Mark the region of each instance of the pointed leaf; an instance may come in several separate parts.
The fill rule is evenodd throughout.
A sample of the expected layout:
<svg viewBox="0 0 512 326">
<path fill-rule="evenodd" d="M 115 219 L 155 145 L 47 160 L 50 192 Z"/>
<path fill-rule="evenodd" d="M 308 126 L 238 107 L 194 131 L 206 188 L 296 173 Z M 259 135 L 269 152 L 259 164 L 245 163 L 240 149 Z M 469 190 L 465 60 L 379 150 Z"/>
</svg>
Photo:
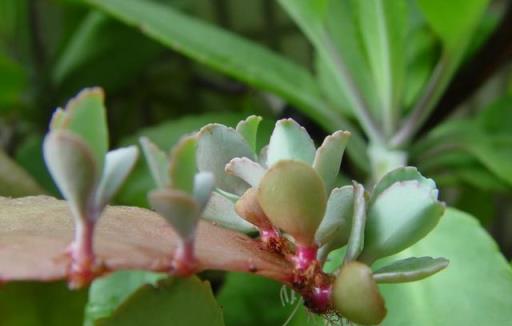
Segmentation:
<svg viewBox="0 0 512 326">
<path fill-rule="evenodd" d="M 255 162 L 249 159 L 244 157 L 245 158 L 234 158 L 226 165 L 225 170 L 227 174 L 239 177 L 240 178 L 253 187 L 257 187 L 266 171 L 262 166 Z"/>
<path fill-rule="evenodd" d="M 107 153 L 105 163 L 105 168 L 97 192 L 96 199 L 98 207 L 103 208 L 112 198 L 119 189 L 134 166 L 138 157 L 138 149 L 134 146 L 130 146 L 111 151 Z"/>
<path fill-rule="evenodd" d="M 3 282 L 19 280 L 33 280 L 46 281 L 64 279 L 68 273 L 69 261 L 65 251 L 73 236 L 73 226 L 66 201 L 44 196 L 13 198 L 0 197 L 0 275 Z M 180 238 L 161 216 L 149 210 L 135 207 L 117 206 L 109 206 L 104 213 L 95 230 L 95 251 L 98 258 L 108 271 L 141 269 L 155 271 L 168 271 Z M 199 261 L 199 270 L 228 270 L 242 272 L 250 272 L 286 283 L 292 272 L 292 265 L 284 260 L 278 255 L 261 250 L 260 243 L 243 234 L 215 226 L 208 222 L 200 221 L 197 230 L 195 246 L 196 255 Z"/>
<path fill-rule="evenodd" d="M 400 252 L 418 241 L 428 234 L 437 224 L 444 211 L 444 205 L 437 200 L 438 192 L 433 181 L 424 178 L 419 180 L 396 181 L 384 189 L 382 185 L 386 184 L 400 172 L 394 172 L 387 175 L 376 187 L 369 204 L 365 238 L 365 247 L 360 259 L 369 263 L 376 259 Z"/>
<path fill-rule="evenodd" d="M 82 91 L 67 103 L 63 114 L 59 111 L 54 115 L 50 126 L 59 129 L 66 129 L 79 137 L 89 146 L 98 167 L 98 171 L 102 171 L 105 158 L 108 148 L 108 131 L 106 121 L 106 116 L 104 102 L 104 94 L 102 88 L 89 88 Z"/>
<path fill-rule="evenodd" d="M 324 246 L 329 247 L 329 251 L 342 246 L 347 243 L 350 233 L 352 221 L 353 209 L 353 197 L 354 191 L 353 186 L 345 186 L 343 187 L 333 189 L 328 199 L 324 217 L 315 235 L 315 240 L 318 246 L 320 247 Z"/>
<path fill-rule="evenodd" d="M 449 262 L 447 259 L 443 258 L 421 257 L 412 257 L 397 261 L 379 269 L 373 274 L 375 280 L 379 283 L 400 283 L 420 280 L 430 276 L 444 269 L 448 266 Z"/>
<path fill-rule="evenodd" d="M 202 215 L 203 218 L 223 227 L 245 233 L 256 231 L 256 229 L 253 225 L 246 221 L 235 212 L 234 202 L 216 192 L 213 192 L 209 201 Z"/>
<path fill-rule="evenodd" d="M 225 170 L 225 165 L 235 157 L 246 157 L 252 160 L 255 159 L 253 152 L 247 143 L 234 129 L 218 124 L 209 124 L 201 129 L 198 136 L 199 138 L 197 152 L 197 165 L 200 171 L 205 171 L 212 172 L 215 177 L 216 186 L 222 190 L 241 195 L 246 190 L 250 187 L 244 181 L 237 177 L 226 175 Z"/>
<path fill-rule="evenodd" d="M 148 196 L 149 201 L 152 208 L 169 223 L 182 239 L 187 240 L 193 238 L 200 216 L 200 209 L 198 205 L 192 197 L 183 191 L 167 189 L 166 189 L 152 191 Z"/>
<path fill-rule="evenodd" d="M 320 147 L 316 151 L 313 166 L 317 173 L 322 177 L 327 188 L 327 190 L 330 190 L 334 184 L 339 171 L 343 155 L 350 136 L 350 132 L 344 131 L 338 131 L 326 137 Z"/>
<path fill-rule="evenodd" d="M 56 130 L 49 133 L 45 138 L 43 146 L 44 156 L 47 167 L 62 195 L 68 202 L 75 218 L 82 219 L 97 218 L 89 214 L 93 212 L 94 197 L 99 179 L 98 167 L 91 151 L 86 143 L 79 137 L 67 131 Z"/>
<path fill-rule="evenodd" d="M 267 166 L 269 167 L 281 160 L 293 160 L 302 161 L 312 165 L 315 156 L 315 147 L 311 138 L 305 129 L 292 119 L 284 119 L 278 121 L 276 124 L 270 139 L 267 155 Z"/>
<path fill-rule="evenodd" d="M 352 225 L 351 229 L 344 261 L 349 262 L 357 259 L 364 247 L 364 237 L 366 218 L 366 210 L 367 210 L 364 187 L 356 182 L 353 182 L 353 187 L 354 191 L 353 198 L 354 199 Z"/>
<path fill-rule="evenodd" d="M 196 160 L 197 138 L 193 136 L 186 136 L 180 140 L 176 146 L 172 150 L 170 157 L 169 173 L 170 177 L 171 187 L 185 192 L 192 195 L 194 188 L 194 178 L 197 170 L 196 165 Z"/>
<path fill-rule="evenodd" d="M 171 278 L 159 281 L 156 286 L 142 286 L 134 293 L 121 305 L 116 310 L 110 318 L 104 319 L 97 322 L 98 326 L 121 325 L 128 326 L 145 325 L 150 326 L 173 325 L 199 325 L 224 326 L 222 310 L 216 301 L 208 281 L 202 281 L 195 276 L 186 278 Z"/>
<path fill-rule="evenodd" d="M 206 172 L 200 172 L 195 175 L 194 180 L 194 192 L 193 196 L 199 206 L 201 212 L 203 211 L 207 204 L 214 189 L 214 184 L 215 182 L 213 174 Z"/>
<path fill-rule="evenodd" d="M 325 212 L 327 198 L 324 184 L 322 180 L 312 167 L 300 161 L 281 160 L 272 166 L 266 173 L 261 181 L 258 191 L 258 198 L 261 206 L 267 216 L 274 225 L 280 228 L 292 236 L 299 244 L 306 245 L 313 245 L 315 234 L 321 222 Z"/>
<path fill-rule="evenodd" d="M 168 160 L 164 152 L 162 151 L 146 137 L 140 137 L 140 143 L 142 147 L 145 158 L 154 181 L 158 188 L 164 188 L 170 186 L 169 170 L 168 168 L 169 164 Z"/>
<path fill-rule="evenodd" d="M 256 152 L 257 144 L 257 136 L 258 128 L 262 118 L 259 116 L 251 115 L 246 120 L 240 121 L 236 127 L 236 131 L 242 136 L 249 145 L 253 152 Z"/>
</svg>

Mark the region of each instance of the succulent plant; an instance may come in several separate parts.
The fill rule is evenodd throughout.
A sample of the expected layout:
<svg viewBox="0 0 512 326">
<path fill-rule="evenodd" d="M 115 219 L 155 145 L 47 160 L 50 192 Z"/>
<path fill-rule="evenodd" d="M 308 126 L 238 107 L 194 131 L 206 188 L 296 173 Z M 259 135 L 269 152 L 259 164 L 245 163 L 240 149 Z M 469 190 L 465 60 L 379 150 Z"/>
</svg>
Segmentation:
<svg viewBox="0 0 512 326">
<path fill-rule="evenodd" d="M 107 152 L 108 148 L 108 133 L 104 103 L 104 93 L 99 87 L 84 90 L 68 103 L 64 109 L 57 109 L 53 115 L 50 124 L 50 130 L 45 138 L 43 149 L 45 161 L 52 176 L 63 197 L 67 200 L 75 223 L 75 237 L 68 251 L 71 257 L 70 272 L 70 281 L 73 286 L 79 286 L 91 280 L 94 275 L 94 269 L 99 267 L 95 264 L 93 245 L 93 235 L 94 227 L 103 210 L 126 178 L 138 158 L 138 151 L 135 145 Z"/>
</svg>

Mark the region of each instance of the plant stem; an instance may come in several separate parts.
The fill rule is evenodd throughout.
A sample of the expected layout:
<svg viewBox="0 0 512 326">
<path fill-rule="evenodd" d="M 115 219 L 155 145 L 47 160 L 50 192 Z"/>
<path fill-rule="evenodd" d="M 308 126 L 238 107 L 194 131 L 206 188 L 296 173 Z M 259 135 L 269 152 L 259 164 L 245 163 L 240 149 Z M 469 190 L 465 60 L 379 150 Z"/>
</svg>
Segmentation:
<svg viewBox="0 0 512 326">
<path fill-rule="evenodd" d="M 71 263 L 69 273 L 69 286 L 72 288 L 78 288 L 89 283 L 94 277 L 95 257 L 93 247 L 93 239 L 95 222 L 87 220 L 75 224 L 75 237 L 69 248 L 69 252 L 71 259 Z"/>
<path fill-rule="evenodd" d="M 296 247 L 296 251 L 295 255 L 292 259 L 295 264 L 295 268 L 299 270 L 304 270 L 308 268 L 312 263 L 316 261 L 316 257 L 318 249 L 316 246 L 307 246 L 297 245 Z"/>
<path fill-rule="evenodd" d="M 182 276 L 188 276 L 195 273 L 197 268 L 198 264 L 194 251 L 195 243 L 194 237 L 181 241 L 177 249 L 174 257 L 174 261 L 172 267 L 172 271 L 175 275 Z"/>
</svg>

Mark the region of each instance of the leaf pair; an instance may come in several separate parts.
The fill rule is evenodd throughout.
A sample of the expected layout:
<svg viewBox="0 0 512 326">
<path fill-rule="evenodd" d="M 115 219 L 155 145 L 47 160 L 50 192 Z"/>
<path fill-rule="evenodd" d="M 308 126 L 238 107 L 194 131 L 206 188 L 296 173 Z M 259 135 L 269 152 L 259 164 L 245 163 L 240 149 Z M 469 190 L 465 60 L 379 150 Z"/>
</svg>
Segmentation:
<svg viewBox="0 0 512 326">
<path fill-rule="evenodd" d="M 52 176 L 63 196 L 68 202 L 74 217 L 77 222 L 89 221 L 94 222 L 98 219 L 102 211 L 119 188 L 136 162 L 138 155 L 138 149 L 133 146 L 122 148 L 108 152 L 108 132 L 106 122 L 103 91 L 98 88 L 85 89 L 68 103 L 64 110 L 59 108 L 53 115 L 50 125 L 50 131 L 44 141 L 43 149 L 45 161 Z"/>
</svg>

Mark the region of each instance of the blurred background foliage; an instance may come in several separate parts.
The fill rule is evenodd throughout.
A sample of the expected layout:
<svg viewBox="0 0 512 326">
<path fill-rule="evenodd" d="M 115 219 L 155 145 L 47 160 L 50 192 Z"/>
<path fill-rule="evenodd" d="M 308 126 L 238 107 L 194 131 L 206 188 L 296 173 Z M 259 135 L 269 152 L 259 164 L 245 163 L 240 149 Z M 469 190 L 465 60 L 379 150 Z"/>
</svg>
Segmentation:
<svg viewBox="0 0 512 326">
<path fill-rule="evenodd" d="M 261 137 L 262 142 L 267 138 L 274 120 L 289 115 L 307 127 L 318 143 L 332 126 L 315 116 L 315 110 L 306 110 L 256 83 L 239 82 L 235 73 L 226 72 L 201 58 L 201 52 L 187 55 L 186 47 L 177 52 L 178 44 L 170 45 L 152 34 L 148 26 L 114 18 L 90 5 L 102 1 L 64 0 L 0 0 L 0 196 L 18 196 L 43 193 L 59 195 L 43 164 L 41 143 L 53 110 L 84 87 L 97 85 L 106 89 L 111 148 L 136 142 L 139 136 L 146 135 L 162 148 L 170 148 L 182 135 L 196 130 L 207 123 L 216 122 L 233 126 L 248 114 L 258 114 L 266 118 Z M 496 240 L 505 256 L 512 258 L 512 71 L 510 63 L 512 56 L 512 2 L 504 0 L 492 1 L 468 39 L 468 49 L 463 52 L 460 67 L 442 90 L 429 118 L 407 147 L 410 163 L 439 184 L 444 202 L 475 215 Z M 315 72 L 329 102 L 356 133 L 363 134 L 344 96 L 336 89 L 328 70 L 318 59 L 314 47 L 275 0 L 153 0 L 164 6 L 235 33 L 279 54 L 293 63 Z M 402 56 L 404 62 L 404 91 L 400 99 L 404 114 L 410 112 L 420 97 L 452 37 L 451 33 L 433 30 L 413 1 L 407 1 L 408 28 L 404 30 L 407 50 Z M 206 274 L 212 281 L 220 302 L 224 306 L 226 323 L 244 325 L 243 321 L 261 302 L 250 301 L 255 292 L 272 293 L 269 303 L 276 311 L 256 316 L 247 325 L 271 324 L 276 320 L 284 321 L 292 307 L 281 308 L 277 284 L 250 276 Z M 116 199 L 118 204 L 147 206 L 146 193 L 152 186 L 144 163 L 140 162 Z M 49 291 L 42 285 L 30 288 L 22 284 L 7 289 L 13 293 L 34 293 L 32 300 L 44 300 L 47 296 L 66 303 L 73 312 L 83 299 L 83 293 L 76 294 L 70 301 L 57 284 Z M 354 178 L 363 180 L 369 175 L 365 160 L 351 155 L 343 163 L 341 183 Z M 68 321 L 55 319 L 44 325 L 68 325 Z M 178 28 L 185 37 L 195 31 Z M 33 301 L 34 313 L 43 308 Z M 205 40 L 206 46 L 215 45 L 215 40 Z M 3 292 L 0 296 L 2 303 L 9 294 Z M 26 322 L 19 325 L 35 325 Z"/>
</svg>

